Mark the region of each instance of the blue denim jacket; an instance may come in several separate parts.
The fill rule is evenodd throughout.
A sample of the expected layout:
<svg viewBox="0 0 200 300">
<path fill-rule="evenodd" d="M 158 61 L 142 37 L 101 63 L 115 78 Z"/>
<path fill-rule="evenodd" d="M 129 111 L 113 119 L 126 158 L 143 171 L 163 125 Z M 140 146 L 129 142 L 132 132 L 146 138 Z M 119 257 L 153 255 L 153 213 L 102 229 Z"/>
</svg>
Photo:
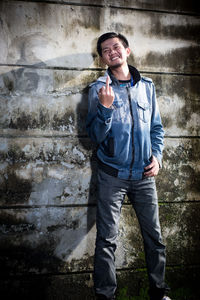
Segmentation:
<svg viewBox="0 0 200 300">
<path fill-rule="evenodd" d="M 151 163 L 151 158 L 153 154 L 158 160 L 161 167 L 164 131 L 161 121 L 158 105 L 156 99 L 154 83 L 153 85 L 151 78 L 141 77 L 138 71 L 133 67 L 129 66 L 130 71 L 133 75 L 134 81 L 134 85 L 130 87 L 125 87 L 121 86 L 118 80 L 107 70 L 104 76 L 97 79 L 98 80 L 90 85 L 88 103 L 88 115 L 86 125 L 87 132 L 92 140 L 98 145 L 97 152 L 97 156 L 100 162 L 112 170 L 116 170 L 119 178 L 125 179 L 138 180 L 143 178 L 144 168 Z M 105 84 L 108 72 L 110 76 L 110 85 L 112 86 L 115 96 L 112 108 L 105 108 L 99 101 L 98 94 L 99 89 Z"/>
</svg>

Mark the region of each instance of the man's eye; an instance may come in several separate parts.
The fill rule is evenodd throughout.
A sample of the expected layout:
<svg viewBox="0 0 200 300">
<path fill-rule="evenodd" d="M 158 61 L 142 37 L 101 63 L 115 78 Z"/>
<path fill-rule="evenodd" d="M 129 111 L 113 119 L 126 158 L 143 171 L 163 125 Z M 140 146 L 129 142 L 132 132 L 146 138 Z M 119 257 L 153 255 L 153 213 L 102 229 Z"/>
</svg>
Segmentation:
<svg viewBox="0 0 200 300">
<path fill-rule="evenodd" d="M 110 51 L 107 49 L 102 52 L 104 53 L 108 53 Z"/>
</svg>

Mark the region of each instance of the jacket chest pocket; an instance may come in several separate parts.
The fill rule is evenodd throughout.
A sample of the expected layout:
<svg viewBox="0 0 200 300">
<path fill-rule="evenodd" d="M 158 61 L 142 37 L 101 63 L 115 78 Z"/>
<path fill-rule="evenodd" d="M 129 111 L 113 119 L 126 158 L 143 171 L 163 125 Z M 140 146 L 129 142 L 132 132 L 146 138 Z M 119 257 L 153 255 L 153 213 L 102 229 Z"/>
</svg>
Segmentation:
<svg viewBox="0 0 200 300">
<path fill-rule="evenodd" d="M 150 116 L 151 112 L 150 111 L 150 107 L 149 103 L 145 102 L 139 102 L 137 103 L 137 107 L 139 118 L 139 119 L 146 123 L 150 120 Z"/>
</svg>

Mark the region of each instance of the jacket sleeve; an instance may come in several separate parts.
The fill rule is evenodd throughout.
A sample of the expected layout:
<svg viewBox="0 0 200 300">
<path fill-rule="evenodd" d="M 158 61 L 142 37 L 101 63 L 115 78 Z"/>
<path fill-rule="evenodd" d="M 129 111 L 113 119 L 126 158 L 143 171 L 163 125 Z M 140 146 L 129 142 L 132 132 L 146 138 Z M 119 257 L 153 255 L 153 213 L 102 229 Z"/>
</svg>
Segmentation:
<svg viewBox="0 0 200 300">
<path fill-rule="evenodd" d="M 90 87 L 89 91 L 88 100 L 88 113 L 86 123 L 86 129 L 89 136 L 92 140 L 94 142 L 98 144 L 105 140 L 106 136 L 107 136 L 112 124 L 112 119 L 113 109 L 107 108 L 102 105 L 99 101 L 98 95 L 97 92 L 96 86 L 95 84 Z"/>
<path fill-rule="evenodd" d="M 164 146 L 163 140 L 164 138 L 164 131 L 161 120 L 159 109 L 156 97 L 155 87 L 153 83 L 152 85 L 152 107 L 151 126 L 151 132 L 150 130 L 151 139 L 152 155 L 153 155 L 157 158 L 160 165 L 161 168 L 162 166 L 162 153 Z"/>
</svg>

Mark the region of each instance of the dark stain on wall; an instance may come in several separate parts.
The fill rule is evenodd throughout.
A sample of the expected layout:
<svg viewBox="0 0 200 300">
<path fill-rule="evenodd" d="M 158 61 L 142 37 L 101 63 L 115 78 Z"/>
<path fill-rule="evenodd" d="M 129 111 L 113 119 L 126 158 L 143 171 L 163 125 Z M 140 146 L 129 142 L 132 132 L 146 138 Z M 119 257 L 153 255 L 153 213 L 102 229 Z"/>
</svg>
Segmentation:
<svg viewBox="0 0 200 300">
<path fill-rule="evenodd" d="M 5 152 L 1 153 L 1 156 L 2 160 L 7 160 L 7 159 L 13 164 L 19 161 L 24 161 L 25 159 L 25 155 L 23 151 L 21 150 L 19 146 L 15 145 L 10 145 L 12 146 L 8 149 L 7 153 Z M 12 169 L 12 164 L 11 167 L 10 169 Z"/>
<path fill-rule="evenodd" d="M 141 64 L 147 68 L 149 67 L 156 66 L 162 68 L 166 70 L 173 70 L 174 72 L 174 66 L 176 66 L 176 70 L 180 73 L 184 72 L 193 74 L 196 73 L 198 74 L 200 66 L 199 53 L 199 47 L 197 46 L 190 46 L 186 47 L 183 47 L 169 51 L 168 53 L 162 54 L 158 51 L 150 51 L 143 60 Z M 178 59 L 177 61 L 177 57 L 181 57 L 180 64 Z M 183 60 L 186 63 L 182 64 Z"/>
<path fill-rule="evenodd" d="M 53 118 L 52 126 L 54 130 L 59 130 L 63 128 L 63 131 L 67 128 L 75 125 L 75 115 L 73 111 L 67 110 L 66 111 L 63 115 L 64 116 L 58 116 L 55 114 Z"/>
<path fill-rule="evenodd" d="M 4 178 L 4 180 L 1 184 L 0 189 L 0 198 L 2 203 L 13 204 L 22 203 L 26 203 L 27 202 L 29 198 L 31 193 L 32 185 L 31 181 L 17 177 L 14 171 L 10 170 Z"/>
<path fill-rule="evenodd" d="M 196 24 L 188 24 L 189 22 L 187 24 L 187 30 L 185 30 L 186 26 L 185 24 L 181 25 L 182 24 L 177 24 L 173 25 L 171 24 L 165 25 L 161 18 L 156 18 L 156 17 L 152 19 L 153 21 L 151 25 L 151 30 L 147 32 L 148 31 L 144 30 L 144 35 L 153 36 L 157 35 L 156 36 L 160 38 L 165 38 L 176 39 L 174 40 L 180 39 L 184 41 L 194 41 L 198 42 L 199 41 L 199 37 L 200 25 L 197 18 L 196 18 Z M 195 20 L 191 20 L 194 22 Z"/>
<path fill-rule="evenodd" d="M 199 171 L 195 168 L 198 158 L 200 151 L 200 145 L 198 139 L 193 139 L 179 144 L 176 149 L 173 150 L 166 146 L 163 155 L 163 159 L 164 165 L 160 172 L 159 176 L 157 178 L 157 182 L 159 198 L 160 201 L 168 202 L 179 201 L 187 201 L 189 196 L 191 201 L 196 199 L 197 200 L 195 195 L 199 193 L 200 179 L 200 175 Z M 170 186 L 170 190 L 166 191 L 166 186 Z M 170 169 L 164 166 L 169 166 L 170 164 Z"/>
<path fill-rule="evenodd" d="M 24 112 L 22 112 L 20 117 L 17 117 L 17 118 L 15 121 L 14 118 L 11 118 L 10 122 L 8 127 L 12 129 L 15 129 L 26 130 L 30 128 L 37 128 L 37 124 L 36 121 L 31 114 L 28 114 Z"/>
<path fill-rule="evenodd" d="M 120 22 L 116 22 L 118 23 L 112 23 L 112 27 L 113 31 L 121 33 L 124 32 L 128 33 L 126 34 L 134 35 L 134 26 L 130 25 L 126 25 Z"/>
<path fill-rule="evenodd" d="M 197 201 L 196 203 L 181 203 L 173 205 L 168 203 L 161 206 L 159 211 L 162 211 L 161 223 L 166 236 L 165 241 L 167 244 L 167 255 L 169 264 L 176 264 L 177 256 L 179 257 L 179 261 L 183 264 L 199 264 L 200 258 L 198 252 L 200 245 L 200 240 L 198 237 L 200 233 L 200 226 L 198 220 L 198 216 L 200 212 L 200 205 Z M 171 210 L 174 210 L 172 215 Z M 165 230 L 168 229 L 168 231 Z"/>
<path fill-rule="evenodd" d="M 197 119 L 200 112 L 200 102 L 194 101 L 193 100 L 190 104 L 190 105 L 186 103 L 185 106 L 184 106 L 178 111 L 177 116 L 177 123 L 178 127 L 183 128 L 185 128 L 187 122 L 189 122 L 194 115 L 192 114 L 196 114 L 197 117 Z M 191 133 L 197 129 L 197 128 L 196 124 L 193 124 L 193 127 L 190 128 Z"/>
<path fill-rule="evenodd" d="M 164 128 L 168 128 L 172 126 L 174 122 L 172 118 L 171 119 L 170 115 L 166 115 L 168 116 L 162 116 L 162 123 L 164 127 Z"/>
<path fill-rule="evenodd" d="M 30 129 L 40 129 L 42 130 L 47 129 L 51 129 L 63 131 L 72 127 L 74 127 L 75 117 L 74 112 L 69 110 L 67 110 L 61 115 L 56 113 L 51 117 L 49 112 L 45 109 L 40 108 L 39 115 L 35 113 L 28 113 L 23 111 L 19 114 L 17 111 L 16 116 L 17 117 L 12 116 L 10 120 L 9 125 L 8 127 L 12 129 L 18 129 L 24 131 Z"/>
<path fill-rule="evenodd" d="M 24 270 L 28 271 L 29 270 L 34 269 L 34 273 L 40 273 L 44 271 L 47 265 L 51 265 L 51 272 L 55 272 L 58 268 L 59 263 L 60 265 L 60 260 L 56 258 L 53 254 L 53 250 L 50 242 L 46 243 L 40 244 L 36 247 L 22 246 L 23 245 L 16 246 L 3 243 L 5 247 L 1 246 L 0 253 L 1 268 L 0 273 L 6 275 L 10 274 L 14 275 L 18 275 L 24 272 Z"/>
</svg>

